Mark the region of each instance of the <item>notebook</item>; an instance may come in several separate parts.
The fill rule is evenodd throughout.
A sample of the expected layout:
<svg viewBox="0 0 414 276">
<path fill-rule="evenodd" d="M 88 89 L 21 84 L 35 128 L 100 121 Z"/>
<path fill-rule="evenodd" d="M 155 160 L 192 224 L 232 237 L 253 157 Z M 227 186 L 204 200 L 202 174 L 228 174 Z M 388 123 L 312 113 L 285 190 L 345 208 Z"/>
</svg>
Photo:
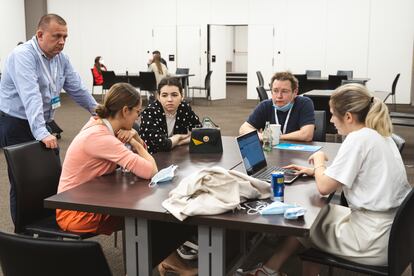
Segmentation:
<svg viewBox="0 0 414 276">
<path fill-rule="evenodd" d="M 267 166 L 267 164 L 262 148 L 257 132 L 258 131 L 253 131 L 246 134 L 239 136 L 236 138 L 245 169 L 248 175 L 259 179 L 264 181 L 271 182 L 271 176 L 272 172 L 277 171 L 283 171 L 285 178 L 285 183 L 289 184 L 296 180 L 300 175 L 295 175 L 294 171 L 286 169 L 279 167 L 273 167 Z"/>
</svg>

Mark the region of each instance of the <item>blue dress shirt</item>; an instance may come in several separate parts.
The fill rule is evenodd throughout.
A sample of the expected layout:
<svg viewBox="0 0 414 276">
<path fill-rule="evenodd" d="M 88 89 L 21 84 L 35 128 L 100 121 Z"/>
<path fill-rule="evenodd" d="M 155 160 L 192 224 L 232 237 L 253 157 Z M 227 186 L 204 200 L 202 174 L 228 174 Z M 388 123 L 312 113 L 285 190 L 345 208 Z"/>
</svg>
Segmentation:
<svg viewBox="0 0 414 276">
<path fill-rule="evenodd" d="M 17 46 L 7 58 L 5 62 L 0 84 L 0 110 L 9 115 L 18 118 L 28 120 L 32 133 L 36 140 L 41 140 L 50 135 L 46 128 L 46 122 L 52 121 L 54 116 L 54 110 L 51 103 L 52 98 L 58 96 L 63 88 L 69 94 L 74 101 L 92 113 L 96 107 L 97 103 L 94 98 L 90 95 L 85 85 L 83 84 L 79 75 L 74 69 L 67 56 L 62 52 L 50 59 L 46 56 L 40 48 L 37 41 L 36 35 L 32 39 L 21 45 Z"/>
</svg>

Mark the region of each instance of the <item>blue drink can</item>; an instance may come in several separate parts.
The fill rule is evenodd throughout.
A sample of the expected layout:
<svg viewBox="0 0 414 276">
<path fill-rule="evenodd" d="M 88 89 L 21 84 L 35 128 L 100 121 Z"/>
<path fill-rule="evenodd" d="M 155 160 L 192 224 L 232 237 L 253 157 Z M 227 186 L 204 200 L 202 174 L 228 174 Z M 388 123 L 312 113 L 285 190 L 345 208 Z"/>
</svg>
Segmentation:
<svg viewBox="0 0 414 276">
<path fill-rule="evenodd" d="M 284 202 L 284 190 L 285 186 L 284 181 L 284 173 L 282 172 L 273 172 L 272 175 L 272 181 L 271 181 L 273 193 L 274 200 L 277 201 Z"/>
</svg>

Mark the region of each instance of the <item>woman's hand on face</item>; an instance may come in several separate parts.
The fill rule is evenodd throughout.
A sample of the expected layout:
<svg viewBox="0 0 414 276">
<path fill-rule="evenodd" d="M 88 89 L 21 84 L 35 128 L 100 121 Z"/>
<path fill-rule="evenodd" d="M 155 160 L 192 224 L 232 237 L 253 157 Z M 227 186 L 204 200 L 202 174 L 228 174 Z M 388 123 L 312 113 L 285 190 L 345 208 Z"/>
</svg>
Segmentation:
<svg viewBox="0 0 414 276">
<path fill-rule="evenodd" d="M 130 142 L 131 139 L 134 138 L 138 141 L 140 140 L 135 138 L 138 136 L 139 138 L 137 131 L 133 129 L 129 130 L 120 129 L 117 133 L 116 135 L 119 140 L 123 143 L 127 143 Z"/>
<path fill-rule="evenodd" d="M 314 175 L 314 171 L 313 168 L 305 167 L 306 166 L 301 166 L 294 164 L 290 164 L 292 165 L 284 166 L 283 168 L 294 170 L 296 171 L 295 173 L 296 175 L 301 174 L 305 174 L 309 176 L 313 176 Z"/>
<path fill-rule="evenodd" d="M 324 165 L 327 160 L 328 162 L 328 158 L 326 155 L 323 151 L 317 151 L 308 158 L 308 160 L 309 164 L 313 164 L 315 168 L 316 167 L 319 166 Z"/>
</svg>

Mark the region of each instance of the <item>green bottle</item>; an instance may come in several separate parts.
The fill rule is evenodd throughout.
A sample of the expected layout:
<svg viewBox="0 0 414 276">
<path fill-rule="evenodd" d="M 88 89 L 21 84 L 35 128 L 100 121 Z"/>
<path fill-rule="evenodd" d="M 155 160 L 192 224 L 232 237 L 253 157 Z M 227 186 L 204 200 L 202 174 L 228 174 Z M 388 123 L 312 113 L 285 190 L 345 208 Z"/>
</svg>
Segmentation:
<svg viewBox="0 0 414 276">
<path fill-rule="evenodd" d="M 270 126 L 270 122 L 268 120 L 265 125 L 265 127 L 262 134 L 263 144 L 263 150 L 268 152 L 272 150 L 272 138 Z"/>
</svg>

